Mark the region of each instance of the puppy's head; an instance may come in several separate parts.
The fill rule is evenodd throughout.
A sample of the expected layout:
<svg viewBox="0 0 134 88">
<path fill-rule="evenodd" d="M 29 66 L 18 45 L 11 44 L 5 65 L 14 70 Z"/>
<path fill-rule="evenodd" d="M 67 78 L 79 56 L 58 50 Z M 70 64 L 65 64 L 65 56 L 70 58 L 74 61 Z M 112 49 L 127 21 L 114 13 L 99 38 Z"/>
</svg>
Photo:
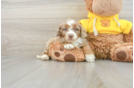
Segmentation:
<svg viewBox="0 0 134 88">
<path fill-rule="evenodd" d="M 58 31 L 57 32 L 57 36 L 63 37 L 65 41 L 70 42 L 72 42 L 76 40 L 80 37 L 84 38 L 88 35 L 87 34 L 86 30 L 81 26 L 82 25 L 77 22 L 71 19 L 68 19 L 68 20 L 60 25 Z"/>
</svg>

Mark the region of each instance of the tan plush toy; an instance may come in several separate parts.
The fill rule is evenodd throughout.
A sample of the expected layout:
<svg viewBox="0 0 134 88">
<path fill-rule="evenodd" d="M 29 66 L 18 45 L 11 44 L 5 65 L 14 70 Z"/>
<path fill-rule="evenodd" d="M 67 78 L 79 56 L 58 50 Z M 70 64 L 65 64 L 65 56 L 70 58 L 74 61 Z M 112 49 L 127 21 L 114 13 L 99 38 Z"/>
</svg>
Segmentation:
<svg viewBox="0 0 134 88">
<path fill-rule="evenodd" d="M 64 44 L 58 43 L 56 43 L 52 45 L 51 46 L 49 49 L 49 56 L 54 59 L 60 61 L 73 61 L 77 62 L 80 61 L 84 61 L 85 59 L 84 52 L 83 54 L 83 49 L 79 48 L 76 48 L 76 47 L 73 49 L 66 49 L 64 48 Z"/>
<path fill-rule="evenodd" d="M 97 60 L 98 59 L 111 59 L 115 61 L 122 61 L 129 62 L 133 62 L 133 36 L 132 23 L 128 21 L 124 20 L 120 20 L 118 17 L 118 14 L 122 8 L 122 0 L 85 0 L 86 2 L 86 6 L 88 13 L 89 11 L 88 18 L 90 19 L 84 19 L 80 20 L 80 24 L 85 28 L 88 33 L 88 35 L 87 39 L 88 39 L 90 43 L 89 43 L 91 47 L 95 54 Z"/>
</svg>

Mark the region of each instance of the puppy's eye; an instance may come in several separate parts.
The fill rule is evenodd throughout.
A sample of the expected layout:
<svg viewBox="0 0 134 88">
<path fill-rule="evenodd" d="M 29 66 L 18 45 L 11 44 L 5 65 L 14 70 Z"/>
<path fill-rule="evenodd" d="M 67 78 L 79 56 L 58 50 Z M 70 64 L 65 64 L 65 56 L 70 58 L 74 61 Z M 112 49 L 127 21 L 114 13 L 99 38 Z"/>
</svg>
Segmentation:
<svg viewBox="0 0 134 88">
<path fill-rule="evenodd" d="M 73 29 L 76 31 L 78 31 L 78 29 Z"/>
<path fill-rule="evenodd" d="M 63 30 L 67 31 L 67 29 L 65 29 Z"/>
</svg>

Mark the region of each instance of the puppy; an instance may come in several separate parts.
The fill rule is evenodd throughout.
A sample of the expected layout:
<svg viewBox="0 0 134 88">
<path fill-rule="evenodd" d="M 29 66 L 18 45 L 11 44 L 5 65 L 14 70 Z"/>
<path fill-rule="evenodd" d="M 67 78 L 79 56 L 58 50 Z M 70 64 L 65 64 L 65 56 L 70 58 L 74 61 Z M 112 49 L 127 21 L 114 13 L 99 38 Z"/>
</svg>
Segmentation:
<svg viewBox="0 0 134 88">
<path fill-rule="evenodd" d="M 49 60 L 49 55 L 48 57 L 49 51 L 49 47 L 54 44 L 58 42 L 63 43 L 64 43 L 64 48 L 67 49 L 72 49 L 76 47 L 78 48 L 82 48 L 85 55 L 85 57 L 86 61 L 90 62 L 94 62 L 95 60 L 95 56 L 92 51 L 89 45 L 87 39 L 86 41 L 87 33 L 83 27 L 77 22 L 71 19 L 68 19 L 67 21 L 61 24 L 60 24 L 59 28 L 57 32 L 57 37 L 55 38 L 50 39 L 46 44 L 43 54 L 44 55 L 39 56 L 38 54 L 37 57 L 38 58 L 40 58 L 42 60 Z"/>
</svg>

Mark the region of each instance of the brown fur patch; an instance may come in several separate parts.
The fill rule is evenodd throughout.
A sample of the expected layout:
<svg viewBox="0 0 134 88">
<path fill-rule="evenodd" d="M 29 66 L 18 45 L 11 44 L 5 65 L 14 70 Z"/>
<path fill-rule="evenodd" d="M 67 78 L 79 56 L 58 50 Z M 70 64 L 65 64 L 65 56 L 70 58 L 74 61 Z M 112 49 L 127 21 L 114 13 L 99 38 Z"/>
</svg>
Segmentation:
<svg viewBox="0 0 134 88">
<path fill-rule="evenodd" d="M 89 41 L 90 46 L 94 52 L 96 57 L 96 59 L 111 59 L 110 52 L 110 48 L 111 50 L 113 46 L 117 44 L 122 44 L 123 42 L 123 34 L 109 34 L 101 33 L 97 36 L 93 36 L 95 35 L 93 33 L 89 33 L 87 38 Z"/>
<path fill-rule="evenodd" d="M 123 34 L 123 41 L 126 42 L 133 42 L 133 29 L 130 29 L 132 30 L 128 33 L 130 34 Z"/>
</svg>

